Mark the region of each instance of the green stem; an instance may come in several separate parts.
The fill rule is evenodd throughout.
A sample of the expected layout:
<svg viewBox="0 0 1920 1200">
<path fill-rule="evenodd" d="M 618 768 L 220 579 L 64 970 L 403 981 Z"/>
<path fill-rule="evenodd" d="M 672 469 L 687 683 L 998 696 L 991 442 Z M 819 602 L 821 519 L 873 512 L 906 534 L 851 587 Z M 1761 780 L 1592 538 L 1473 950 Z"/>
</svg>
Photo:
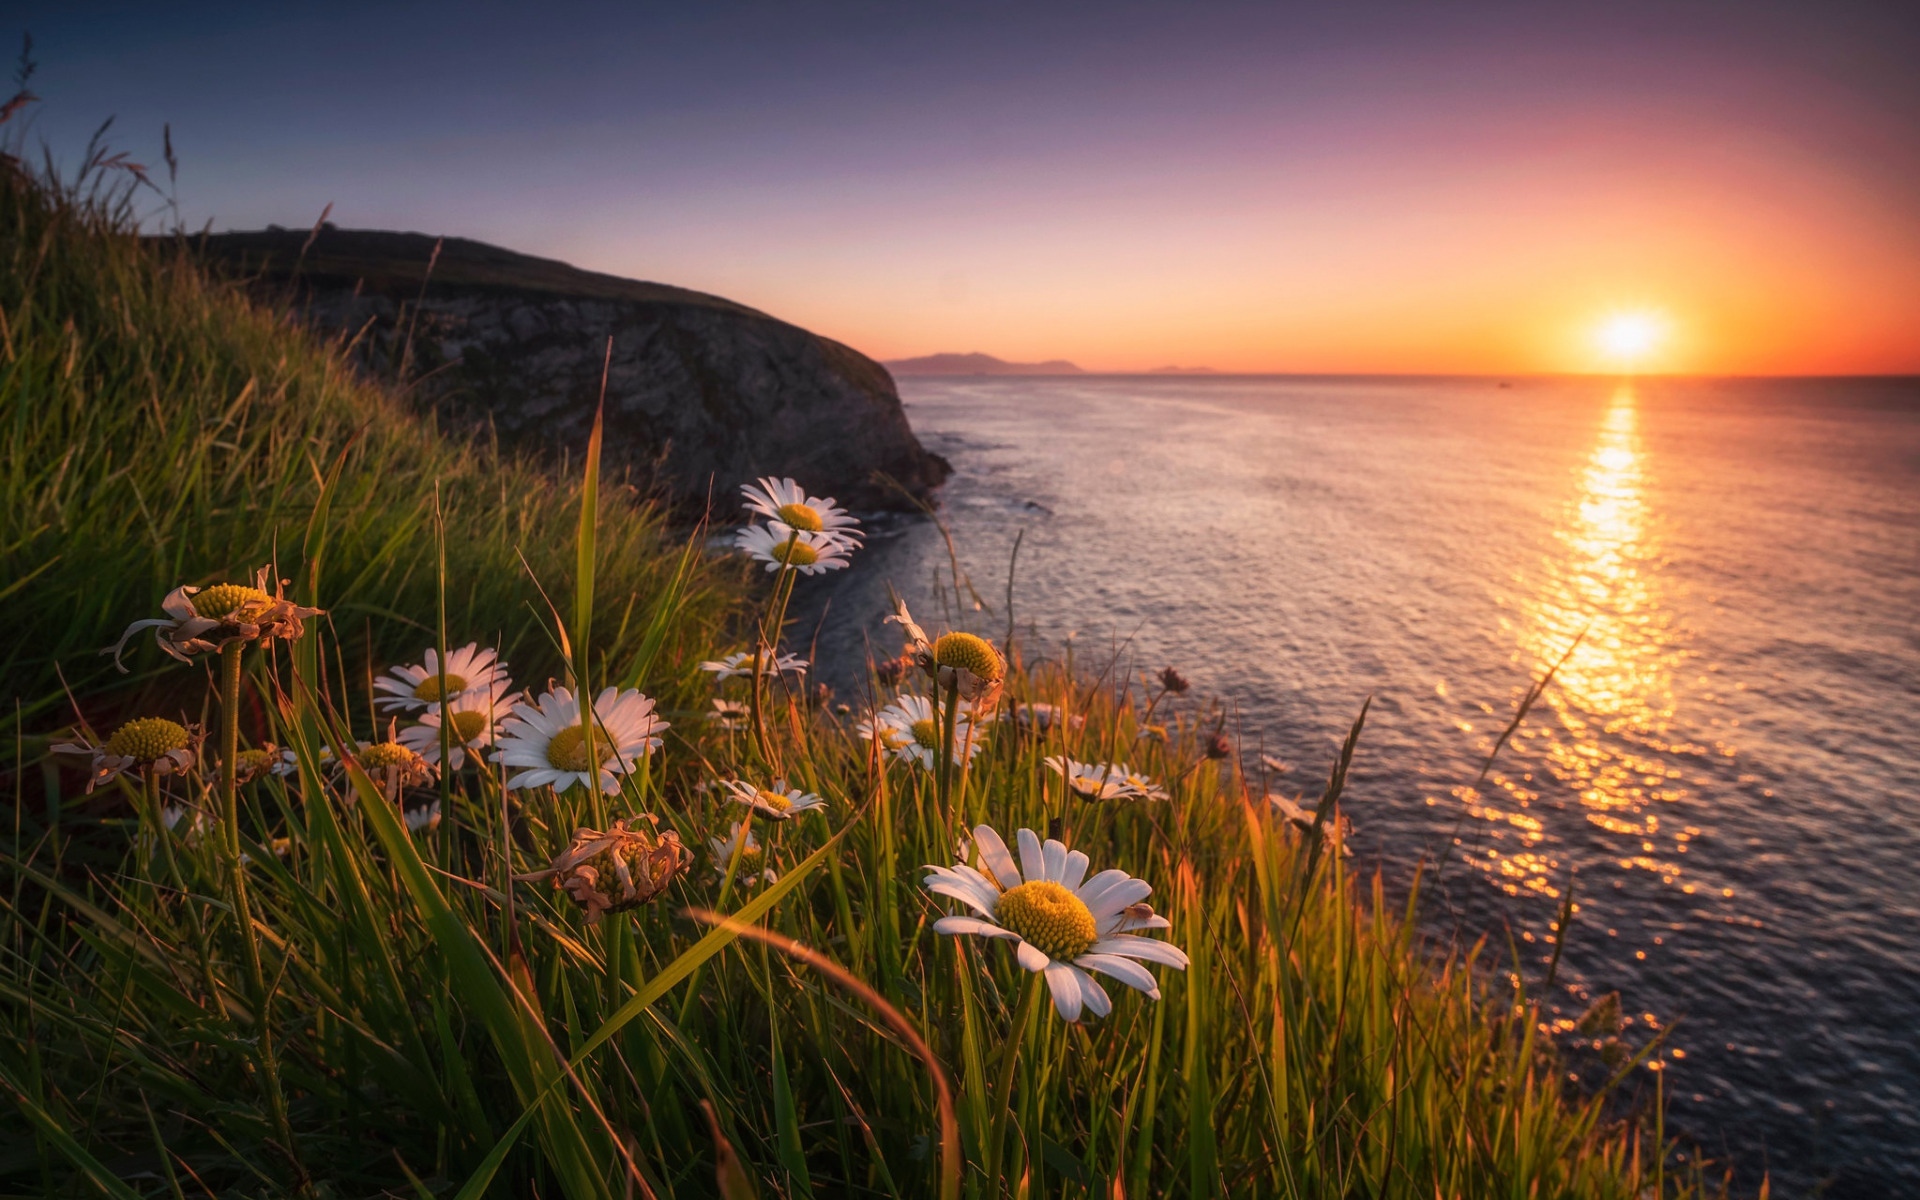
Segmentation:
<svg viewBox="0 0 1920 1200">
<path fill-rule="evenodd" d="M 1001 1063 L 1000 1074 L 993 1097 L 993 1112 L 985 1153 L 986 1176 L 990 1187 L 989 1196 L 996 1198 L 1003 1194 L 1001 1167 L 1001 1153 L 1008 1118 L 1012 1105 L 1012 1094 L 1019 1054 L 1025 1033 L 1045 985 L 1042 974 L 1029 972 L 1019 1009 L 1010 1027 Z"/>
<path fill-rule="evenodd" d="M 239 705 L 244 641 L 233 640 L 220 649 L 221 721 L 221 790 L 223 831 L 227 852 L 231 903 L 239 927 L 257 1036 L 256 1051 L 266 1100 L 285 1153 L 302 1177 L 302 1193 L 306 1191 L 304 1170 L 299 1167 L 293 1134 L 278 1073 L 267 992 L 256 933 L 251 916 L 239 828 L 237 772 Z"/>
</svg>

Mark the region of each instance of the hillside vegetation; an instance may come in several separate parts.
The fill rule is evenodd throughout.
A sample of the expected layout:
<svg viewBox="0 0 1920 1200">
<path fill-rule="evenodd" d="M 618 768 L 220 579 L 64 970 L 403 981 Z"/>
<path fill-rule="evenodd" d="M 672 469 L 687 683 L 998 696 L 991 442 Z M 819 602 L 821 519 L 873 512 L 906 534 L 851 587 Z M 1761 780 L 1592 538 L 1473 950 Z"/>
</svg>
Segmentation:
<svg viewBox="0 0 1920 1200">
<path fill-rule="evenodd" d="M 875 699 L 914 720 L 871 739 L 787 672 L 710 683 L 697 664 L 778 636 L 797 571 L 758 571 L 749 596 L 737 560 L 672 543 L 649 508 L 599 480 L 597 432 L 568 480 L 443 439 L 322 346 L 128 231 L 124 208 L 56 189 L 13 168 L 0 171 L 0 266 L 4 676 L 21 722 L 18 748 L 0 874 L 0 1192 L 26 1196 L 911 1196 L 1668 1197 L 1700 1191 L 1672 1173 L 1656 1117 L 1618 1119 L 1612 1096 L 1571 1096 L 1521 968 L 1478 952 L 1440 955 L 1339 854 L 1341 781 L 1361 727 L 1302 814 L 1251 794 L 1206 709 L 1191 695 L 948 635 L 869 675 Z M 391 745 L 373 676 L 471 641 L 500 648 L 520 686 L 637 689 L 557 732 L 521 731 L 551 763 L 604 764 L 612 789 L 525 783 L 526 768 L 476 753 L 436 776 L 406 746 L 446 756 L 452 735 Z M 98 652 L 181 584 L 245 583 L 271 557 L 308 618 L 278 609 L 280 639 L 260 647 L 245 633 L 183 665 L 136 638 L 130 687 Z M 1018 869 L 1079 881 L 1089 912 L 1162 948 L 1100 963 L 1055 892 L 1017 890 L 989 829 L 1018 847 L 1017 829 L 1038 831 Z M 925 863 L 993 870 L 983 902 L 1030 944 L 965 935 L 964 904 L 927 890 Z M 1020 963 L 1042 942 L 1107 982 L 1070 1005 Z M 1139 779 L 1081 800 L 1049 759 L 1128 764 Z M 67 737 L 115 751 L 120 773 L 85 792 L 86 756 L 48 748 Z M 450 676 L 426 673 L 412 695 L 457 693 Z M 972 738 L 955 718 L 960 688 L 975 691 Z M 800 538 L 757 527 L 789 564 Z M 821 798 L 818 808 L 766 800 L 779 787 Z M 1629 1054 L 1620 1078 L 1657 1079 Z"/>
</svg>

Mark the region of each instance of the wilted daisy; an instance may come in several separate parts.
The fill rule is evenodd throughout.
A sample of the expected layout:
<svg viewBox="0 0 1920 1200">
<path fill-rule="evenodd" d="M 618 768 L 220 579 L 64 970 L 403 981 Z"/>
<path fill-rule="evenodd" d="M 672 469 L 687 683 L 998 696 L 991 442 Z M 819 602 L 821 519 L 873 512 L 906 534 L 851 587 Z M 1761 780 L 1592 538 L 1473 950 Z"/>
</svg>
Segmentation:
<svg viewBox="0 0 1920 1200">
<path fill-rule="evenodd" d="M 698 669 L 715 674 L 717 681 L 723 682 L 732 678 L 753 676 L 754 654 L 748 650 L 732 654 L 721 660 L 701 662 Z M 761 671 L 765 675 L 806 673 L 810 665 L 807 660 L 791 654 L 766 655 L 762 660 Z"/>
<path fill-rule="evenodd" d="M 270 742 L 260 747 L 241 750 L 236 757 L 236 783 L 245 784 L 267 774 L 283 777 L 293 774 L 298 768 L 297 757 L 292 749 L 281 748 Z"/>
<path fill-rule="evenodd" d="M 941 727 L 929 698 L 907 694 L 879 710 L 874 717 L 859 724 L 858 733 L 864 739 L 878 739 L 881 745 L 902 760 L 914 763 L 924 769 L 933 770 L 940 747 Z M 968 763 L 979 752 L 981 745 L 973 725 L 969 706 L 963 704 L 956 715 L 952 760 L 957 764 Z"/>
<path fill-rule="evenodd" d="M 161 602 L 166 617 L 136 621 L 128 626 L 119 642 L 102 653 L 112 653 L 116 666 L 124 673 L 127 669 L 119 662 L 125 645 L 136 633 L 151 628 L 162 651 L 183 662 L 200 653 L 216 651 L 233 641 L 296 639 L 304 633 L 303 619 L 320 614 L 323 609 L 298 607 L 284 597 L 284 580 L 276 581 L 272 594 L 266 590 L 272 570 L 262 567 L 253 585 L 223 584 L 203 589 L 189 586 L 178 587 Z"/>
<path fill-rule="evenodd" d="M 473 688 L 456 694 L 443 708 L 451 714 L 452 745 L 449 757 L 453 770 L 463 767 L 466 747 L 477 752 L 494 744 L 499 722 L 514 712 L 519 700 L 518 694 L 507 694 L 509 682 L 503 675 L 485 688 Z M 420 723 L 401 731 L 398 741 L 414 750 L 430 765 L 440 762 L 441 743 L 442 705 L 436 704 L 420 716 Z"/>
<path fill-rule="evenodd" d="M 635 689 L 604 689 L 592 703 L 594 763 L 588 761 L 587 739 L 579 703 L 569 689 L 558 686 L 535 702 L 523 703 L 501 724 L 494 761 L 504 766 L 524 768 L 507 783 L 508 789 L 550 786 L 559 792 L 576 785 L 613 793 L 620 789 L 615 774 L 631 774 L 640 759 L 662 745 L 659 733 L 670 727 L 654 713 L 654 702 Z"/>
<path fill-rule="evenodd" d="M 767 864 L 764 849 L 753 835 L 749 822 L 733 822 L 728 838 L 709 838 L 710 852 L 717 876 L 724 879 L 731 868 L 737 881 L 744 885 L 760 882 L 772 883 L 777 881 L 777 875 Z"/>
<path fill-rule="evenodd" d="M 885 620 L 900 625 L 916 663 L 934 680 L 942 691 L 956 688 L 963 697 L 990 701 L 1005 680 L 1006 662 L 989 641 L 974 634 L 953 631 L 931 640 L 911 616 L 904 601 L 895 596 L 895 612 Z"/>
<path fill-rule="evenodd" d="M 849 548 L 858 548 L 862 542 L 858 520 L 838 506 L 834 498 L 812 497 L 791 478 L 762 477 L 755 485 L 743 485 L 741 491 L 746 498 L 744 507 L 769 519 L 771 529 L 784 536 L 794 531 L 823 535 Z"/>
<path fill-rule="evenodd" d="M 820 796 L 787 787 L 784 780 L 776 782 L 772 788 L 762 788 L 742 780 L 721 780 L 721 786 L 730 794 L 729 799 L 742 804 L 771 819 L 783 821 L 811 810 L 824 808 L 826 802 Z"/>
<path fill-rule="evenodd" d="M 433 779 L 433 770 L 419 753 L 395 738 L 391 729 L 387 740 L 363 746 L 352 753 L 353 762 L 381 787 L 382 793 L 393 800 L 404 787 L 423 785 Z"/>
<path fill-rule="evenodd" d="M 91 762 L 87 791 L 124 773 L 163 776 L 190 769 L 195 761 L 196 734 L 188 727 L 163 718 L 137 718 L 122 725 L 99 747 L 83 741 L 55 744 L 50 748 L 56 752 L 91 755 Z"/>
<path fill-rule="evenodd" d="M 951 868 L 928 865 L 927 890 L 963 901 L 980 915 L 944 916 L 933 925 L 937 932 L 1014 941 L 1017 962 L 1028 971 L 1043 972 L 1057 1011 L 1066 1021 L 1078 1020 L 1083 1010 L 1102 1017 L 1111 1011 L 1110 997 L 1087 972 L 1097 970 L 1159 1000 L 1160 993 L 1153 975 L 1134 959 L 1185 969 L 1189 959 L 1180 949 L 1164 942 L 1132 935 L 1132 931 L 1170 928 L 1145 902 L 1152 886 L 1119 870 L 1108 870 L 1086 879 L 1089 857 L 1053 839 L 1042 842 L 1031 829 L 1018 829 L 1019 866 L 996 831 L 984 824 L 973 829 L 974 843 L 986 872 L 963 863 Z"/>
<path fill-rule="evenodd" d="M 735 546 L 759 562 L 765 563 L 768 572 L 789 568 L 810 575 L 848 566 L 847 545 L 824 534 L 777 530 L 770 526 L 753 525 L 742 528 L 735 536 Z"/>
<path fill-rule="evenodd" d="M 436 650 L 428 648 L 421 663 L 396 666 L 375 681 L 376 705 L 388 712 L 421 710 L 436 711 L 444 698 L 441 689 L 441 666 Z M 511 683 L 494 649 L 479 649 L 476 642 L 447 653 L 445 665 L 445 688 L 447 696 L 458 697 L 470 692 L 498 687 L 502 693 Z"/>
<path fill-rule="evenodd" d="M 1125 765 L 1084 763 L 1064 756 L 1048 756 L 1043 762 L 1063 778 L 1069 790 L 1076 796 L 1085 801 L 1099 801 L 1135 798 L 1125 779 Z"/>
<path fill-rule="evenodd" d="M 550 877 L 583 909 L 588 925 L 597 924 L 606 912 L 621 912 L 653 900 L 690 864 L 692 856 L 673 831 L 657 832 L 657 819 L 650 815 L 617 820 L 605 833 L 584 827 L 575 831 L 570 847 L 552 860 L 548 868 L 514 877 L 518 882 L 536 881 Z"/>
</svg>

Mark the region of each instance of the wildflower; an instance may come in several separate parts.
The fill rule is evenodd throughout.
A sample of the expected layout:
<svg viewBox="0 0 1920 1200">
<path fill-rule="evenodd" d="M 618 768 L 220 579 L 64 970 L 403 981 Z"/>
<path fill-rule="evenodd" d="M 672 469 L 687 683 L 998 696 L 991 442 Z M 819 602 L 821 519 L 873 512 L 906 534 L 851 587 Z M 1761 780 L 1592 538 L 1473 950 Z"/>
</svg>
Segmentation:
<svg viewBox="0 0 1920 1200">
<path fill-rule="evenodd" d="M 1223 760 L 1231 757 L 1232 753 L 1231 741 L 1221 732 L 1217 731 L 1209 736 L 1204 748 L 1205 757 L 1214 760 Z"/>
<path fill-rule="evenodd" d="M 374 682 L 375 690 L 384 694 L 376 698 L 375 705 L 388 712 L 422 710 L 437 712 L 443 700 L 476 691 L 488 691 L 496 686 L 503 693 L 510 682 L 495 650 L 478 648 L 475 642 L 448 653 L 444 666 L 446 695 L 442 696 L 441 665 L 435 649 L 425 650 L 422 663 L 395 667 Z"/>
<path fill-rule="evenodd" d="M 139 718 L 123 723 L 100 747 L 82 741 L 56 744 L 50 748 L 57 752 L 91 755 L 88 791 L 125 773 L 163 776 L 190 769 L 196 760 L 195 748 L 198 738 L 191 728 L 163 718 Z"/>
<path fill-rule="evenodd" d="M 743 485 L 741 490 L 746 499 L 744 507 L 769 519 L 769 528 L 784 538 L 795 531 L 820 535 L 837 542 L 847 549 L 857 549 L 862 543 L 858 520 L 837 505 L 835 499 L 810 496 L 791 478 L 762 477 L 756 485 Z"/>
<path fill-rule="evenodd" d="M 1133 799 L 1166 802 L 1170 800 L 1169 793 L 1145 774 L 1133 770 L 1122 762 L 1116 769 L 1124 784 L 1129 790 Z"/>
<path fill-rule="evenodd" d="M 409 831 L 414 833 L 437 830 L 442 820 L 442 809 L 440 800 L 436 797 L 428 804 L 406 809 L 402 813 L 403 821 Z"/>
<path fill-rule="evenodd" d="M 801 531 L 776 531 L 773 527 L 756 525 L 742 528 L 735 537 L 735 546 L 756 560 L 765 563 L 768 572 L 787 569 L 811 575 L 848 566 L 847 545 L 824 534 Z"/>
<path fill-rule="evenodd" d="M 1048 756 L 1044 761 L 1047 766 L 1063 777 L 1069 790 L 1083 801 L 1098 801 L 1134 798 L 1125 778 L 1125 765 L 1083 763 L 1065 756 Z"/>
<path fill-rule="evenodd" d="M 710 851 L 718 879 L 724 879 L 731 869 L 737 878 L 744 885 L 760 882 L 772 883 L 777 881 L 777 875 L 767 864 L 764 849 L 753 835 L 748 822 L 733 822 L 728 838 L 709 838 Z"/>
<path fill-rule="evenodd" d="M 1108 870 L 1086 879 L 1089 857 L 1049 838 L 1044 844 L 1031 829 L 1018 829 L 1019 866 L 996 831 L 984 824 L 973 829 L 974 844 L 987 872 L 963 863 L 952 868 L 929 866 L 924 885 L 929 891 L 963 901 L 980 915 L 943 916 L 933 926 L 937 932 L 1014 941 L 1017 962 L 1027 971 L 1044 973 L 1057 1011 L 1064 1020 L 1078 1021 L 1083 1009 L 1101 1017 L 1112 1011 L 1109 996 L 1087 972 L 1098 971 L 1159 1000 L 1160 993 L 1153 975 L 1134 959 L 1186 969 L 1187 955 L 1168 943 L 1133 935 L 1132 931 L 1170 928 L 1170 923 L 1144 903 L 1152 886 L 1119 870 Z"/>
<path fill-rule="evenodd" d="M 722 682 L 737 677 L 750 677 L 753 673 L 754 654 L 748 650 L 732 654 L 721 660 L 700 662 L 698 669 L 716 674 L 716 681 Z M 766 675 L 793 673 L 797 674 L 804 673 L 809 669 L 809 662 L 799 656 L 788 654 L 767 655 L 761 662 L 761 672 Z"/>
<path fill-rule="evenodd" d="M 896 597 L 894 614 L 885 620 L 900 625 L 908 641 L 908 650 L 920 667 L 944 690 L 958 689 L 959 694 L 971 700 L 991 701 L 1005 680 L 1006 662 L 989 641 L 974 634 L 952 631 L 930 641 L 922 628 L 914 622 L 904 602 Z"/>
<path fill-rule="evenodd" d="M 1336 814 L 1330 821 L 1318 822 L 1316 810 L 1308 809 L 1294 800 L 1276 793 L 1268 793 L 1265 798 L 1271 808 L 1288 824 L 1305 836 L 1312 837 L 1317 825 L 1320 835 L 1345 858 L 1353 858 L 1353 852 L 1347 843 L 1352 831 L 1351 821 L 1343 814 Z"/>
<path fill-rule="evenodd" d="M 1181 695 L 1190 690 L 1190 682 L 1173 667 L 1169 666 L 1161 670 L 1158 677 L 1164 692 L 1175 695 Z"/>
<path fill-rule="evenodd" d="M 554 858 L 546 869 L 515 876 L 515 881 L 530 882 L 550 877 L 585 911 L 587 925 L 597 924 L 605 913 L 625 911 L 656 899 L 691 862 L 691 855 L 673 831 L 657 832 L 657 818 L 650 816 L 617 819 L 605 833 L 584 827 L 576 830 L 569 848 Z"/>
<path fill-rule="evenodd" d="M 750 715 L 750 707 L 742 702 L 725 700 L 717 698 L 711 701 L 713 710 L 708 719 L 728 731 L 735 731 L 746 728 Z"/>
<path fill-rule="evenodd" d="M 903 655 L 875 664 L 873 669 L 876 677 L 883 685 L 892 686 L 897 684 L 915 664 L 911 656 Z"/>
<path fill-rule="evenodd" d="M 269 741 L 260 747 L 243 750 L 236 755 L 236 783 L 243 785 L 269 773 L 277 777 L 285 777 L 297 771 L 298 765 L 297 757 L 292 749 L 278 747 Z"/>
<path fill-rule="evenodd" d="M 383 792 L 391 799 L 397 795 L 400 788 L 423 785 L 432 779 L 433 770 L 422 756 L 409 746 L 395 739 L 390 728 L 388 740 L 361 747 L 352 754 L 353 761 L 374 780 L 381 784 Z"/>
<path fill-rule="evenodd" d="M 863 739 L 877 740 L 897 757 L 928 770 L 934 769 L 940 744 L 941 730 L 931 702 L 926 697 L 907 695 L 882 708 L 869 720 L 860 722 L 858 732 Z M 975 734 L 970 706 L 963 704 L 957 713 L 954 732 L 953 761 L 964 766 L 979 752 L 980 744 Z"/>
<path fill-rule="evenodd" d="M 151 628 L 162 651 L 183 662 L 200 653 L 216 651 L 233 641 L 295 639 L 304 633 L 304 619 L 321 614 L 323 609 L 298 607 L 284 597 L 284 580 L 277 581 L 272 595 L 266 589 L 272 571 L 265 566 L 257 573 L 254 585 L 222 584 L 203 589 L 189 586 L 176 587 L 161 603 L 166 617 L 136 621 L 127 627 L 120 641 L 103 653 L 112 653 L 116 665 L 124 674 L 127 670 L 120 660 L 126 643 L 139 631 Z"/>
<path fill-rule="evenodd" d="M 741 780 L 721 780 L 721 786 L 730 793 L 729 798 L 737 803 L 745 804 L 756 812 L 771 819 L 784 821 L 808 811 L 825 807 L 825 800 L 818 795 L 787 788 L 784 780 L 776 782 L 771 789 L 763 789 Z"/>
<path fill-rule="evenodd" d="M 494 761 L 505 766 L 525 768 L 507 783 L 508 789 L 551 786 L 558 792 L 573 786 L 596 786 L 608 794 L 620 789 L 614 773 L 629 774 L 636 768 L 638 760 L 662 745 L 658 734 L 670 726 L 655 715 L 653 701 L 634 689 L 604 689 L 591 705 L 595 724 L 592 741 L 594 762 L 588 762 L 587 740 L 578 701 L 567 688 L 558 687 L 542 695 L 537 703 L 521 703 L 501 725 Z"/>
<path fill-rule="evenodd" d="M 1061 719 L 1061 710 L 1050 702 L 1018 703 L 1013 710 L 1014 720 L 1021 728 L 1039 733 L 1049 732 Z M 1074 715 L 1066 718 L 1066 728 L 1074 731 L 1084 727 L 1084 716 Z"/>
<path fill-rule="evenodd" d="M 494 744 L 499 722 L 516 711 L 519 696 L 505 694 L 510 682 L 502 675 L 484 688 L 471 688 L 458 693 L 444 704 L 444 711 L 450 712 L 451 750 L 449 758 L 453 770 L 463 767 L 466 747 L 477 751 Z M 398 741 L 414 750 L 430 765 L 440 761 L 443 706 L 436 702 L 420 718 L 420 723 L 401 731 Z"/>
</svg>

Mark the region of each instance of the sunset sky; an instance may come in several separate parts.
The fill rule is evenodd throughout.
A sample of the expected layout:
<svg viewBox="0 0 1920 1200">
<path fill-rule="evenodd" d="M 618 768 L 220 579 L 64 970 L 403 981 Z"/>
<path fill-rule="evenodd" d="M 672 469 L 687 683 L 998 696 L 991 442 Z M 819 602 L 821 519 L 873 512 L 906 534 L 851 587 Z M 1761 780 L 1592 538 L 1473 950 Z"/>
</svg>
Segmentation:
<svg viewBox="0 0 1920 1200">
<path fill-rule="evenodd" d="M 1 35 L 34 34 L 43 104 L 34 129 L 70 161 L 98 121 L 114 115 L 116 144 L 156 162 L 162 122 L 172 124 L 185 222 L 217 229 L 310 224 L 329 201 L 339 225 L 464 235 L 600 270 L 721 293 L 885 358 L 960 350 L 1126 371 L 1180 363 L 1234 371 L 1515 372 L 1615 369 L 1629 344 L 1642 369 L 1723 373 L 1920 373 L 1920 4 L 1667 3 L 1301 6 L 978 4 L 615 6 L 282 6 L 30 5 Z"/>
</svg>

